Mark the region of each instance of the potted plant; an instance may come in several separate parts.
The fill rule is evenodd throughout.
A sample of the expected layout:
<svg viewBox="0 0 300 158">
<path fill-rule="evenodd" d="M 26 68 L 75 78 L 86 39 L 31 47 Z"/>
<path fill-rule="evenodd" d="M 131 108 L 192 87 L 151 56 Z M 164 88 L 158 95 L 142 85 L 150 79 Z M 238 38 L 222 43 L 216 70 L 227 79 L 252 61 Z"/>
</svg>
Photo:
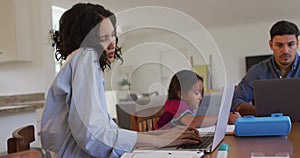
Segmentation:
<svg viewBox="0 0 300 158">
<path fill-rule="evenodd" d="M 122 90 L 128 90 L 130 88 L 130 84 L 129 80 L 123 78 L 119 83 L 121 87 Z"/>
</svg>

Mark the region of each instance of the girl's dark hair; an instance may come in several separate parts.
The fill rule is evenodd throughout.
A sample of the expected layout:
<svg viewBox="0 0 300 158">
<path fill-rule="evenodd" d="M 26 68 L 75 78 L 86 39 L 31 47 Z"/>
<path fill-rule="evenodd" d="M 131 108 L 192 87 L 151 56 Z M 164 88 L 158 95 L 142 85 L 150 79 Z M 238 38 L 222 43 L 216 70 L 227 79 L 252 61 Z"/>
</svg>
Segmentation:
<svg viewBox="0 0 300 158">
<path fill-rule="evenodd" d="M 69 54 L 70 54 L 75 50 L 81 47 L 86 48 L 92 48 L 101 54 L 99 60 L 102 71 L 108 66 L 110 68 L 110 63 L 106 56 L 104 49 L 100 43 L 98 30 L 99 30 L 102 21 L 106 18 L 110 18 L 114 28 L 116 34 L 116 17 L 111 11 L 107 10 L 102 6 L 97 4 L 83 3 L 77 3 L 70 9 L 65 12 L 60 19 L 59 24 L 59 31 L 50 31 L 51 36 L 53 41 L 52 45 L 55 49 L 55 56 L 57 60 L 65 60 Z M 121 57 L 121 48 L 117 46 L 118 42 L 118 39 L 116 35 L 116 39 L 115 59 L 119 59 L 123 61 Z"/>
<path fill-rule="evenodd" d="M 184 70 L 177 72 L 171 79 L 171 80 L 168 91 L 168 99 L 181 99 L 179 95 L 178 97 L 178 91 L 181 91 L 181 93 L 186 93 L 191 89 L 193 85 L 199 81 L 199 80 L 203 82 L 203 78 L 201 77 L 196 73 L 190 70 Z M 203 90 L 202 92 L 202 97 L 203 95 Z"/>
</svg>

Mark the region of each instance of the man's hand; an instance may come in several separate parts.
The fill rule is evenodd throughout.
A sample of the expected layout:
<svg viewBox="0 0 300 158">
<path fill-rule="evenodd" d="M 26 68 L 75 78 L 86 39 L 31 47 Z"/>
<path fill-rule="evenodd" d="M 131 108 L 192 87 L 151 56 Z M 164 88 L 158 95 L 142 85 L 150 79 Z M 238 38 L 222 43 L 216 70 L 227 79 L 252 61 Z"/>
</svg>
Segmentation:
<svg viewBox="0 0 300 158">
<path fill-rule="evenodd" d="M 254 115 L 255 117 L 256 112 L 255 110 L 255 106 L 250 104 L 246 102 L 244 102 L 239 105 L 238 106 L 236 109 L 236 111 L 240 113 L 240 115 L 244 116 L 249 115 Z"/>
</svg>

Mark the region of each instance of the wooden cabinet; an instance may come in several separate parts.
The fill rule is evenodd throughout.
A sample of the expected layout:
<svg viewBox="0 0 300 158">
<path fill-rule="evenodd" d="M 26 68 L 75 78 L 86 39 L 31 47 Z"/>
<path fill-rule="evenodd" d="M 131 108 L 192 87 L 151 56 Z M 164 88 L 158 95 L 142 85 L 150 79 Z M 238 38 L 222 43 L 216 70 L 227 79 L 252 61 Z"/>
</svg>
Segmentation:
<svg viewBox="0 0 300 158">
<path fill-rule="evenodd" d="M 0 0 L 0 18 L 1 22 L 0 37 L 0 62 L 19 61 L 31 61 L 32 36 L 31 27 L 32 26 L 30 13 L 30 9 L 31 4 L 30 0 Z"/>
<path fill-rule="evenodd" d="M 16 41 L 15 20 L 15 16 L 13 4 L 14 4 L 13 1 L 9 0 L 2 0 L 1 2 L 0 0 L 1 5 L 0 6 L 0 18 L 1 22 L 0 37 L 0 61 L 7 61 L 15 59 L 16 53 L 13 52 L 16 52 Z"/>
</svg>

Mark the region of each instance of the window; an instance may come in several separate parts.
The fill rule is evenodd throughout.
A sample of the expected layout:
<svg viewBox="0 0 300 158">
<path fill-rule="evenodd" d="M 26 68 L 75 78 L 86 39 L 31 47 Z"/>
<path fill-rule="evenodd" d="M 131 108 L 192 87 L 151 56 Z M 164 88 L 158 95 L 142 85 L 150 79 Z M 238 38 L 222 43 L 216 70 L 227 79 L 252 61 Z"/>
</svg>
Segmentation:
<svg viewBox="0 0 300 158">
<path fill-rule="evenodd" d="M 66 9 L 60 7 L 54 6 L 52 6 L 52 29 L 57 30 L 59 29 L 59 20 L 62 15 L 66 10 Z M 61 67 L 62 63 L 62 61 L 57 61 L 54 57 L 55 63 L 55 72 L 58 73 Z"/>
</svg>

